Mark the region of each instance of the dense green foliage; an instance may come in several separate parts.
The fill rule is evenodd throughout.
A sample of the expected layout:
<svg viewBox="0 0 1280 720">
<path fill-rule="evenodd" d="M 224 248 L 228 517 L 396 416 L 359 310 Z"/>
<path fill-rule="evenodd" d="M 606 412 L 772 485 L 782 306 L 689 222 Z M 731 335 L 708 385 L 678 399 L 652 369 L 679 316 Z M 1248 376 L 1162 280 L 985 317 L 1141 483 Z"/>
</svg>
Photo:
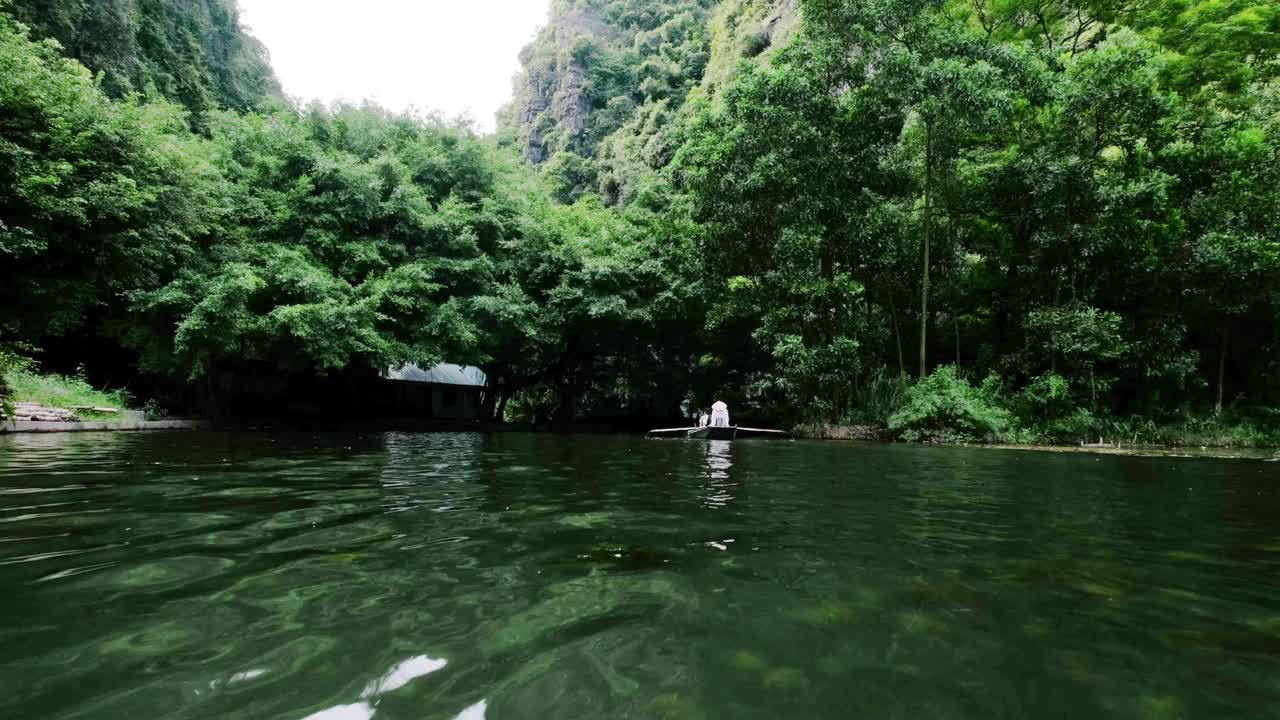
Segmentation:
<svg viewBox="0 0 1280 720">
<path fill-rule="evenodd" d="M 170 105 L 109 100 L 80 64 L 60 58 L 54 46 L 29 40 L 21 27 L 0 15 L 0 48 L 7 71 L 0 83 L 6 153 L 12 158 L 2 192 L 3 336 L 38 343 L 73 333 L 109 334 L 137 353 L 141 370 L 194 381 L 219 372 L 374 373 L 398 363 L 448 360 L 484 364 L 494 381 L 491 409 L 523 390 L 529 411 L 568 419 L 583 411 L 616 412 L 661 404 L 667 413 L 679 403 L 682 386 L 663 381 L 670 365 L 653 366 L 638 359 L 656 356 L 659 334 L 689 334 L 677 272 L 667 268 L 644 230 L 665 221 L 655 215 L 626 221 L 588 197 L 572 207 L 555 202 L 539 178 L 462 127 L 388 113 L 372 107 L 285 109 L 264 113 L 206 112 L 203 135 L 188 133 L 180 113 Z M 597 385 L 608 385 L 610 401 L 582 407 L 580 401 Z"/>
<path fill-rule="evenodd" d="M 165 99 L 182 105 L 195 115 L 221 107 L 248 110 L 281 93 L 261 43 L 240 30 L 235 0 L 6 0 L 13 17 L 30 27 L 35 37 L 56 40 L 69 55 L 96 73 L 103 73 L 103 90 L 117 98 L 137 92 L 150 99 Z"/>
<path fill-rule="evenodd" d="M 1001 406 L 990 378 L 979 387 L 975 387 L 957 374 L 954 366 L 943 366 L 924 379 L 906 390 L 901 406 L 888 418 L 888 430 L 904 439 L 912 441 L 953 442 L 995 441 L 1006 439 L 1012 423 L 1008 412 Z"/>
<path fill-rule="evenodd" d="M 1280 14 L 1263 3 L 1131 3 L 1123 13 L 1080 3 L 813 2 L 806 3 L 806 32 L 771 64 L 743 68 L 736 81 L 690 123 L 672 175 L 693 201 L 709 287 L 724 288 L 708 317 L 712 329 L 727 315 L 753 334 L 757 372 L 791 397 L 838 420 L 870 375 L 885 365 L 924 376 L 941 361 L 980 377 L 997 372 L 1015 392 L 1004 403 L 1021 409 L 1045 439 L 1083 438 L 1107 417 L 1236 406 L 1242 413 L 1275 402 L 1280 388 L 1280 195 L 1277 190 Z M 944 415 L 961 402 L 946 388 L 928 383 Z M 1186 46 L 1182 39 L 1192 26 L 1203 40 Z M 925 411 L 918 391 L 904 408 Z M 910 437 L 902 416 L 890 428 Z M 919 351 L 919 365 L 906 361 L 907 349 Z"/>
<path fill-rule="evenodd" d="M 748 417 L 880 424 L 904 439 L 1069 441 L 1106 437 L 1157 439 L 1231 435 L 1251 444 L 1268 442 L 1280 393 L 1280 14 L 1272 3 L 1237 0 L 1034 1 L 1028 0 L 723 0 L 559 0 L 550 24 L 524 53 L 526 69 L 494 143 L 462 127 L 360 107 L 266 108 L 216 82 L 200 102 L 162 82 L 142 98 L 110 99 L 144 81 L 94 77 L 0 13 L 0 339 L 43 344 L 75 333 L 114 337 L 146 371 L 188 380 L 245 370 L 337 375 L 375 373 L 396 362 L 448 360 L 482 365 L 492 380 L 486 412 L 536 418 L 667 416 L 720 396 Z M 220 79 L 221 65 L 195 54 L 182 67 Z M 171 100 L 199 113 L 197 136 Z M 170 27 L 140 14 L 139 33 Z M 81 38 L 97 35 L 83 20 L 70 23 Z"/>
<path fill-rule="evenodd" d="M 160 272 L 191 251 L 192 235 L 206 232 L 214 218 L 203 195 L 208 186 L 198 141 L 187 132 L 180 113 L 170 105 L 111 101 L 101 93 L 84 67 L 59 55 L 55 45 L 27 41 L 10 19 L 0 14 L 0 182 L 0 257 L 4 258 L 0 297 L 0 332 L 28 340 L 75 330 L 93 307 L 156 280 Z"/>
<path fill-rule="evenodd" d="M 425 125 L 370 109 L 343 108 L 333 112 L 316 107 L 300 115 L 292 112 L 243 116 L 225 113 L 211 119 L 212 140 L 206 149 L 225 193 L 217 199 L 224 213 L 217 234 L 162 287 L 133 293 L 131 310 L 146 319 L 146 331 L 129 336 L 143 347 L 149 369 L 199 375 L 218 365 L 239 360 L 264 361 L 281 368 L 328 372 L 354 365 L 376 368 L 407 359 L 438 359 L 443 353 L 467 354 L 478 331 L 463 304 L 483 289 L 491 271 L 480 247 L 501 242 L 502 210 L 484 207 L 494 180 L 481 147 L 463 133 L 441 125 Z M 175 328 L 173 333 L 151 333 L 153 327 Z"/>
</svg>

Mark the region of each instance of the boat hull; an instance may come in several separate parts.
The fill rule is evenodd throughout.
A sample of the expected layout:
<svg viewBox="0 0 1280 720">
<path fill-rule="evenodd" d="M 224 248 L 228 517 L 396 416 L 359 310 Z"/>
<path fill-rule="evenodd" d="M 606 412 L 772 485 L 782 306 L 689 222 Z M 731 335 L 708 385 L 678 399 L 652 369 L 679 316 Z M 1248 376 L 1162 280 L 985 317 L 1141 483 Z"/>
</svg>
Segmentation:
<svg viewBox="0 0 1280 720">
<path fill-rule="evenodd" d="M 723 427 L 710 427 L 670 428 L 650 430 L 645 437 L 653 439 L 703 439 L 710 440 L 775 439 L 789 439 L 790 435 L 783 431 L 735 426 Z"/>
<path fill-rule="evenodd" d="M 693 429 L 688 432 L 688 437 L 695 439 L 720 440 L 732 440 L 736 437 L 738 428 L 733 426 L 709 426 Z"/>
</svg>

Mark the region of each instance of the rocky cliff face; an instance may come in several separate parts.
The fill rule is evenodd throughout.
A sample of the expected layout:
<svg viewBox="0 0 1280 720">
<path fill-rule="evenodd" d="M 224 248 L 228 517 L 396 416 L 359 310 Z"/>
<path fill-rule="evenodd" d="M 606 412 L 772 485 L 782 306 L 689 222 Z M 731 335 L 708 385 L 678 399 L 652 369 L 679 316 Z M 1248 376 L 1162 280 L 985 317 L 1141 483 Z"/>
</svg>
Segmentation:
<svg viewBox="0 0 1280 720">
<path fill-rule="evenodd" d="M 540 163 L 547 159 L 551 131 L 563 137 L 563 143 L 575 148 L 585 128 L 590 111 L 586 94 L 586 67 L 580 62 L 572 61 L 549 68 L 532 70 L 528 76 L 528 95 L 522 115 L 522 122 L 527 131 L 524 153 L 531 162 Z"/>
<path fill-rule="evenodd" d="M 517 80 L 514 99 L 498 118 L 504 141 L 517 146 L 527 159 L 538 165 L 562 155 L 573 157 L 574 178 L 593 177 L 598 185 L 578 189 L 600 193 L 606 202 L 626 202 L 638 177 L 669 160 L 669 148 L 664 136 L 691 99 L 715 94 L 717 87 L 729 79 L 741 60 L 764 62 L 775 49 L 785 45 L 799 24 L 799 0 L 554 0 L 549 24 L 522 53 L 523 72 Z M 581 172 L 583 162 L 590 165 L 589 172 Z"/>
<path fill-rule="evenodd" d="M 557 145 L 574 147 L 584 131 L 591 110 L 587 93 L 587 66 L 593 42 L 610 42 L 615 34 L 597 8 L 589 7 L 575 8 L 557 2 L 550 22 L 522 55 L 524 74 L 517 89 L 515 102 L 519 103 L 519 131 L 524 140 L 524 154 L 531 162 L 540 163 L 549 157 L 548 146 L 554 140 Z M 548 137 L 548 133 L 555 133 L 555 138 Z"/>
</svg>

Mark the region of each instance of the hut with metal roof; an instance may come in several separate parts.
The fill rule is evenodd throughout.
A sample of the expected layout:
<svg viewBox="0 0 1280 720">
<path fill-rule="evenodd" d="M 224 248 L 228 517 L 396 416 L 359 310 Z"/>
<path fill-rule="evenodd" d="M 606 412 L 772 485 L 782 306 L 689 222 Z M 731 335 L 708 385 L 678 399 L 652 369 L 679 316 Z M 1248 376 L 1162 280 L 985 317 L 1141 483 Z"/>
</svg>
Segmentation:
<svg viewBox="0 0 1280 720">
<path fill-rule="evenodd" d="M 479 418 L 483 392 L 487 382 L 486 374 L 478 367 L 443 363 L 426 368 L 410 363 L 387 371 L 385 378 L 391 385 L 395 395 L 394 403 L 399 409 L 413 411 L 418 417 L 456 421 L 473 421 Z"/>
</svg>

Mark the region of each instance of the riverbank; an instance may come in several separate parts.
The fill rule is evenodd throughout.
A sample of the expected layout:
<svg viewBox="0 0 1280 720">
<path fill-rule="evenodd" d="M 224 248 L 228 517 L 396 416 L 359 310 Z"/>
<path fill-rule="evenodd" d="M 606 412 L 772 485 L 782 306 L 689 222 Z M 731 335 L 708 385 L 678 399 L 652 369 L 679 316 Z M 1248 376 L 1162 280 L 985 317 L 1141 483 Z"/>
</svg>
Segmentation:
<svg viewBox="0 0 1280 720">
<path fill-rule="evenodd" d="M 118 420 L 104 421 L 69 421 L 55 422 L 8 420 L 0 422 L 0 435 L 31 433 L 39 434 L 93 432 L 185 431 L 199 430 L 205 427 L 203 422 L 188 420 L 152 420 L 123 418 Z"/>
<path fill-rule="evenodd" d="M 1187 458 L 1260 460 L 1280 463 L 1280 451 L 1258 448 L 1146 446 L 1046 445 L 990 444 L 975 447 L 997 450 L 1018 450 L 1057 453 L 1106 455 L 1117 456 Z"/>
<path fill-rule="evenodd" d="M 1131 443 L 1122 442 L 1087 444 L 1020 442 L 971 443 L 930 443 L 935 445 L 1011 450 L 1027 450 L 1064 453 L 1085 453 L 1109 455 L 1175 457 L 1239 458 L 1272 460 L 1280 458 L 1280 443 L 1243 445 L 1218 436 L 1216 443 L 1212 436 L 1203 438 L 1207 442 Z M 832 440 L 871 442 L 896 442 L 883 428 L 871 425 L 800 424 L 791 429 L 792 435 L 799 439 Z"/>
<path fill-rule="evenodd" d="M 805 439 L 832 440 L 881 441 L 888 439 L 881 427 L 873 425 L 842 425 L 822 423 L 808 423 L 797 425 L 790 431 L 793 437 Z"/>
<path fill-rule="evenodd" d="M 129 409 L 133 398 L 123 390 L 103 390 L 95 388 L 81 375 L 40 374 L 24 366 L 10 369 L 3 374 L 3 386 L 9 394 L 0 401 L 0 434 L 164 431 L 197 430 L 206 426 L 203 421 L 160 417 L 156 411 Z"/>
</svg>

